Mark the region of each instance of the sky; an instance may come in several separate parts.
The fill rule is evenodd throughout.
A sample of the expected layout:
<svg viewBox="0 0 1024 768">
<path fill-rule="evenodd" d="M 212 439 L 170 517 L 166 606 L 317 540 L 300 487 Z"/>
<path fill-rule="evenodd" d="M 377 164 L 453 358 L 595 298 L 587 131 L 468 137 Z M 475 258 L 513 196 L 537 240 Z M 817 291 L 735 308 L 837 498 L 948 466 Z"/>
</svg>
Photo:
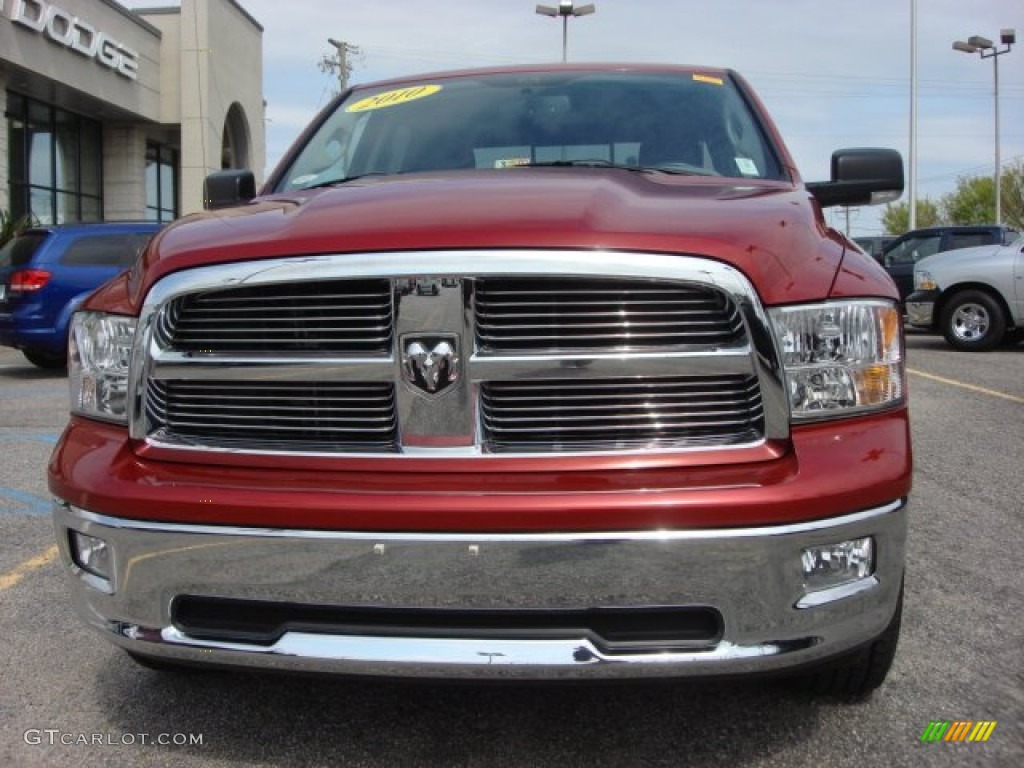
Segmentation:
<svg viewBox="0 0 1024 768">
<path fill-rule="evenodd" d="M 750 82 L 780 130 L 806 182 L 828 179 L 832 150 L 857 146 L 890 147 L 901 151 L 909 176 L 911 0 L 594 0 L 596 14 L 569 19 L 569 61 L 656 62 L 732 67 Z M 337 90 L 337 78 L 318 69 L 320 58 L 335 54 L 328 37 L 359 47 L 350 83 L 466 67 L 559 61 L 562 53 L 562 20 L 538 15 L 531 0 L 235 0 L 264 27 L 264 79 L 268 170 L 274 165 L 302 129 Z M 917 196 L 936 199 L 955 188 L 957 177 L 994 173 L 993 60 L 952 50 L 952 42 L 977 34 L 998 41 L 1001 29 L 1011 28 L 1024 41 L 1024 3 L 1020 0 L 917 0 Z M 1002 165 L 1024 161 L 1024 42 L 998 58 Z M 849 219 L 852 236 L 881 234 L 880 207 L 853 210 Z M 833 213 L 835 226 L 846 229 L 845 215 Z M 167 3 L 127 2 L 132 7 Z"/>
</svg>

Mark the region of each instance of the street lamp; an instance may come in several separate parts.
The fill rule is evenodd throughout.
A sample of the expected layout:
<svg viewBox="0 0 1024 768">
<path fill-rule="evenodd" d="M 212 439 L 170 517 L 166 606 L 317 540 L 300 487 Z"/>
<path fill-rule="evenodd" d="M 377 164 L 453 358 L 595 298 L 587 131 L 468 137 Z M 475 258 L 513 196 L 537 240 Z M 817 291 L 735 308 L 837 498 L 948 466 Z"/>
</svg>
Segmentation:
<svg viewBox="0 0 1024 768">
<path fill-rule="evenodd" d="M 555 18 L 561 17 L 563 22 L 562 61 L 567 62 L 567 24 L 570 16 L 582 16 L 592 14 L 596 11 L 595 4 L 589 4 L 576 7 L 573 0 L 560 0 L 558 7 L 540 5 L 536 5 L 536 13 Z"/>
<path fill-rule="evenodd" d="M 987 38 L 977 35 L 969 37 L 966 42 L 960 41 L 954 42 L 952 46 L 954 50 L 970 54 L 977 53 L 983 59 L 992 57 L 994 68 L 994 109 L 995 131 L 995 172 L 994 176 L 995 192 L 995 224 L 1001 224 L 1001 187 L 1000 130 L 999 107 L 999 89 L 998 56 L 1009 52 L 1016 41 L 1015 36 L 1015 31 L 1011 29 L 1002 29 L 999 42 L 1006 47 L 1001 49 L 997 48 L 995 43 Z"/>
</svg>

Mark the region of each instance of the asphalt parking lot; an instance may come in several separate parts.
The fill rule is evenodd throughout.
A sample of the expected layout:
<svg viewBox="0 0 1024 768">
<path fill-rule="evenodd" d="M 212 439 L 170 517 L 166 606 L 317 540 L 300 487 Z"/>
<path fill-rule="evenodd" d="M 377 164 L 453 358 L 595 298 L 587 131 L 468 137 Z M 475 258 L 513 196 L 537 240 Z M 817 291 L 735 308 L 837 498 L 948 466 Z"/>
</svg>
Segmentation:
<svg viewBox="0 0 1024 768">
<path fill-rule="evenodd" d="M 1024 343 L 985 354 L 954 353 L 939 337 L 913 333 L 909 338 L 909 376 L 916 461 L 903 632 L 895 665 L 886 684 L 869 700 L 852 704 L 815 700 L 768 682 L 560 687 L 481 687 L 265 676 L 224 673 L 163 674 L 143 669 L 85 629 L 73 614 L 55 555 L 44 476 L 46 461 L 67 416 L 64 375 L 36 370 L 12 350 L 0 349 L 0 639 L 4 652 L 0 699 L 0 766 L 159 766 L 341 765 L 348 766 L 858 766 L 1016 766 L 1024 764 L 1024 531 Z M 922 743 L 921 734 L 932 720 L 996 721 L 986 743 Z"/>
</svg>

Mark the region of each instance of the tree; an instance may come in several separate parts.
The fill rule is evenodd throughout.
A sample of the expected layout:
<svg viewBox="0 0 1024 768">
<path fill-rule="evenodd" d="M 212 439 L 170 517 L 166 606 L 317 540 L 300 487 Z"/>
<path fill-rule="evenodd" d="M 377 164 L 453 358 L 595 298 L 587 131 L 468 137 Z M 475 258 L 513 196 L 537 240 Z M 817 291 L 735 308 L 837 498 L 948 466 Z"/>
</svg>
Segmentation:
<svg viewBox="0 0 1024 768">
<path fill-rule="evenodd" d="M 955 190 L 941 197 L 936 204 L 927 198 L 918 200 L 916 226 L 920 228 L 945 224 L 969 225 L 974 224 L 992 224 L 995 220 L 995 205 L 994 182 L 992 176 L 965 176 L 959 178 Z M 1024 160 L 1017 160 L 1004 168 L 1001 174 L 1001 202 L 1002 222 L 1006 225 L 1024 230 Z M 909 230 L 909 207 L 907 202 L 899 202 L 885 206 L 880 219 L 888 234 L 899 235 Z"/>
<path fill-rule="evenodd" d="M 1018 160 L 1016 163 L 1003 170 L 1001 174 L 1001 205 L 1003 222 L 1008 225 L 1020 229 L 1024 229 L 1024 160 Z"/>
<path fill-rule="evenodd" d="M 940 202 L 945 218 L 952 224 L 966 225 L 977 224 L 989 224 L 995 222 L 995 199 L 993 177 L 959 177 L 955 190 L 942 197 Z"/>
<path fill-rule="evenodd" d="M 945 217 L 951 224 L 992 224 L 995 220 L 995 205 L 994 182 L 992 176 L 979 176 L 958 178 L 956 189 L 942 198 L 940 202 Z M 1019 228 L 1024 227 L 1024 161 L 1018 161 L 1002 170 L 1000 181 L 1002 220 L 1004 224 Z"/>
<path fill-rule="evenodd" d="M 909 203 L 903 201 L 887 205 L 881 214 L 881 221 L 887 234 L 900 235 L 909 230 Z M 916 221 L 916 228 L 935 226 L 944 223 L 939 206 L 928 198 L 917 200 Z"/>
<path fill-rule="evenodd" d="M 31 216 L 23 216 L 17 219 L 6 211 L 0 210 L 0 247 L 1 247 L 23 230 L 29 228 L 33 223 Z"/>
</svg>

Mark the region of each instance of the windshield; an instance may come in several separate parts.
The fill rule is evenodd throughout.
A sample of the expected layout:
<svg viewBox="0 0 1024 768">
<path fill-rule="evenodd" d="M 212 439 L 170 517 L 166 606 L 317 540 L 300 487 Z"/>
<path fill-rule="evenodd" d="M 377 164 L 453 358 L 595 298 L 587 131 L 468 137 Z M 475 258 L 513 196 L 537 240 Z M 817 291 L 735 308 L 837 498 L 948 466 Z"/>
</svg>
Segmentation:
<svg viewBox="0 0 1024 768">
<path fill-rule="evenodd" d="M 939 252 L 942 238 L 941 233 L 927 235 L 923 235 L 909 238 L 900 242 L 885 253 L 885 266 L 891 266 L 902 264 L 912 264 L 921 259 Z"/>
<path fill-rule="evenodd" d="M 664 74 L 619 72 L 502 73 L 498 74 L 430 79 L 412 86 L 357 90 L 330 115 L 278 180 L 275 191 L 302 189 L 369 175 L 460 169 L 509 169 L 529 165 L 596 165 L 754 179 L 780 179 L 782 175 L 778 161 L 757 119 L 729 78 L 696 73 Z"/>
</svg>

